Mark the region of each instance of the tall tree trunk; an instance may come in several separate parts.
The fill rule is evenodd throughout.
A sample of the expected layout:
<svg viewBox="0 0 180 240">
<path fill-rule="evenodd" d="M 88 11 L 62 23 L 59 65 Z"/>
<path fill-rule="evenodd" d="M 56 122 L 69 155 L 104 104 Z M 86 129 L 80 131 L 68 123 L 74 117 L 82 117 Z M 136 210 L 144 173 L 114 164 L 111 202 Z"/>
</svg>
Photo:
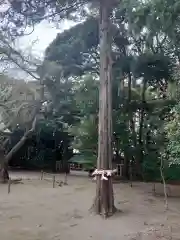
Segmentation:
<svg viewBox="0 0 180 240">
<path fill-rule="evenodd" d="M 135 125 L 133 113 L 132 109 L 130 108 L 128 112 L 129 120 L 129 128 L 131 132 L 133 148 L 133 152 L 132 153 L 132 148 L 130 144 L 130 148 L 131 154 L 129 155 L 133 157 L 130 159 L 128 159 L 128 161 L 125 165 L 126 170 L 125 171 L 127 177 L 130 178 L 131 178 L 129 168 L 133 169 L 132 168 L 132 167 L 135 162 L 135 156 L 134 154 L 136 150 L 134 152 L 134 148 L 135 150 L 137 146 L 137 138 L 135 129 Z M 132 76 L 130 70 L 128 73 L 128 96 L 127 105 L 129 105 L 131 104 L 132 96 Z"/>
<path fill-rule="evenodd" d="M 141 165 L 143 158 L 143 154 L 144 156 L 143 152 L 144 148 L 143 150 L 143 130 L 144 124 L 145 110 L 146 98 L 145 100 L 146 86 L 147 84 L 146 79 L 144 79 L 142 91 L 142 102 L 141 102 L 142 104 L 140 114 L 139 133 L 138 146 L 139 144 L 138 149 L 138 153 L 136 157 L 136 165 L 137 177 L 142 178 L 142 174 Z"/>
<path fill-rule="evenodd" d="M 135 126 L 133 113 L 132 109 L 129 109 L 128 116 L 129 114 L 129 127 L 132 133 L 132 139 L 134 147 L 136 147 L 137 143 L 136 135 Z M 132 77 L 130 71 L 128 74 L 128 105 L 132 104 L 131 103 L 132 97 Z"/>
<path fill-rule="evenodd" d="M 97 170 L 107 170 L 112 169 L 112 70 L 111 47 L 110 19 L 111 10 L 111 6 L 112 2 L 109 0 L 100 0 L 100 85 L 99 108 L 99 126 L 98 149 L 98 155 Z M 96 195 L 95 200 L 93 205 L 93 209 L 95 213 L 103 215 L 104 217 L 108 217 L 114 213 L 116 209 L 114 205 L 114 199 L 112 178 L 108 176 L 108 180 L 101 180 L 101 176 L 97 176 L 96 191 Z"/>
</svg>

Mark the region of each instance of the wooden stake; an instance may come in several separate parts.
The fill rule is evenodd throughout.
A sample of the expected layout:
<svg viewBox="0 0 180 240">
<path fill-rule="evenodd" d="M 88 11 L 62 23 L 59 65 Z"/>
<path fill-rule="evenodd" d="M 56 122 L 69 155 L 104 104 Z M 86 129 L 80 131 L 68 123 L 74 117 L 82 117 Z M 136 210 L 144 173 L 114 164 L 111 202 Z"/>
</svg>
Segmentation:
<svg viewBox="0 0 180 240">
<path fill-rule="evenodd" d="M 43 175 L 44 177 L 43 169 L 41 172 L 41 180 L 43 180 Z"/>
<path fill-rule="evenodd" d="M 153 190 L 152 188 L 153 191 L 154 196 L 156 192 L 156 186 L 154 182 L 153 185 Z"/>
<path fill-rule="evenodd" d="M 64 181 L 64 185 L 68 185 L 67 180 L 67 173 L 65 173 Z"/>
<path fill-rule="evenodd" d="M 53 188 L 55 188 L 55 174 L 53 177 Z"/>
<path fill-rule="evenodd" d="M 10 193 L 11 183 L 11 179 L 9 177 L 8 184 L 8 195 Z"/>
<path fill-rule="evenodd" d="M 132 163 L 130 163 L 130 170 L 129 168 L 130 172 L 130 186 L 132 189 L 133 185 L 132 183 L 133 179 L 132 168 Z"/>
</svg>

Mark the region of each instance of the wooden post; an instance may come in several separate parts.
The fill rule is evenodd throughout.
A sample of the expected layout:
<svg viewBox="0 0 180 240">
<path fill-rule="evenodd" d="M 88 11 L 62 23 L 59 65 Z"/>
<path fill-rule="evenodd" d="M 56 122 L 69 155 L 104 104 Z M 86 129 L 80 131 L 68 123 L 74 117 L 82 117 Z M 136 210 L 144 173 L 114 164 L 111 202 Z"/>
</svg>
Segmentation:
<svg viewBox="0 0 180 240">
<path fill-rule="evenodd" d="M 11 179 L 9 177 L 8 184 L 8 195 L 10 193 L 11 183 Z"/>
<path fill-rule="evenodd" d="M 65 173 L 64 180 L 64 185 L 68 185 L 67 180 L 67 173 Z"/>
<path fill-rule="evenodd" d="M 133 179 L 133 173 L 132 164 L 131 162 L 129 167 L 130 175 L 130 183 L 131 189 L 133 187 L 132 183 Z"/>
<path fill-rule="evenodd" d="M 44 177 L 43 169 L 41 172 L 41 180 L 43 180 L 43 175 Z"/>
<path fill-rule="evenodd" d="M 53 188 L 55 188 L 55 175 L 53 175 Z"/>
<path fill-rule="evenodd" d="M 156 193 L 156 186 L 154 181 L 153 185 L 153 189 L 152 189 L 154 196 Z"/>
<path fill-rule="evenodd" d="M 123 165 L 125 164 L 121 164 L 119 165 L 120 167 L 120 177 L 123 177 Z"/>
</svg>

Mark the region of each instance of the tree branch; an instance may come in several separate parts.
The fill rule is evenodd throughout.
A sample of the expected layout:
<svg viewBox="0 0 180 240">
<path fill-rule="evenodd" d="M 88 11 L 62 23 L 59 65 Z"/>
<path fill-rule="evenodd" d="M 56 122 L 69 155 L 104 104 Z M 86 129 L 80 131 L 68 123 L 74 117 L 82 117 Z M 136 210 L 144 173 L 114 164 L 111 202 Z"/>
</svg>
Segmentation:
<svg viewBox="0 0 180 240">
<path fill-rule="evenodd" d="M 8 164 L 8 163 L 15 153 L 25 144 L 26 140 L 30 138 L 34 132 L 36 127 L 37 119 L 37 117 L 35 117 L 30 130 L 26 132 L 19 142 L 14 146 L 6 156 L 5 159 L 5 163 Z"/>
<path fill-rule="evenodd" d="M 7 56 L 7 61 L 9 60 L 11 61 L 21 69 L 27 73 L 32 77 L 37 80 L 40 80 L 40 78 L 36 75 L 31 72 L 33 71 L 31 71 L 24 66 L 18 62 L 18 59 L 15 59 L 14 55 L 20 59 L 23 64 L 25 63 L 31 65 L 33 64 L 35 68 L 34 72 L 35 71 L 36 71 L 37 66 L 34 62 L 30 61 L 29 61 L 23 56 L 22 56 L 20 52 L 13 48 L 9 42 L 5 38 L 2 34 L 0 34 L 1 40 L 2 44 L 3 42 L 4 47 L 0 47 L 0 52 L 6 56 Z"/>
</svg>

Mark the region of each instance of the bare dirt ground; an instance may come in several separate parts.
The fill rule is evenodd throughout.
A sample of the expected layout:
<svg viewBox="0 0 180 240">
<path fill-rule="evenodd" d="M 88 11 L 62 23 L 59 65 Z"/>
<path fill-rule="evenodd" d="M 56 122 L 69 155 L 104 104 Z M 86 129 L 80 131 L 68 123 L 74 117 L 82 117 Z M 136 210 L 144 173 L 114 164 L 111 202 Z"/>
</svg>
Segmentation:
<svg viewBox="0 0 180 240">
<path fill-rule="evenodd" d="M 68 240 L 72 239 L 83 240 L 124 240 L 128 239 L 135 240 L 148 240 L 161 239 L 165 240 L 180 239 L 180 198 L 177 197 L 180 193 L 180 186 L 168 187 L 168 193 L 176 197 L 169 198 L 169 210 L 165 213 L 163 197 L 158 196 L 163 192 L 162 184 L 156 184 L 157 197 L 152 194 L 152 184 L 138 183 L 134 183 L 132 189 L 128 183 L 114 184 L 115 197 L 116 207 L 121 210 L 114 216 L 106 220 L 98 216 L 93 215 L 88 211 L 91 206 L 95 192 L 95 184 L 86 177 L 72 176 L 69 177 L 67 186 L 52 188 L 51 176 L 48 180 L 40 180 L 40 174 L 36 173 L 12 173 L 12 178 L 23 176 L 22 184 L 12 184 L 10 194 L 8 194 L 7 185 L 0 185 L 0 239 L 5 240 Z M 56 177 L 62 180 L 64 175 Z"/>
</svg>

